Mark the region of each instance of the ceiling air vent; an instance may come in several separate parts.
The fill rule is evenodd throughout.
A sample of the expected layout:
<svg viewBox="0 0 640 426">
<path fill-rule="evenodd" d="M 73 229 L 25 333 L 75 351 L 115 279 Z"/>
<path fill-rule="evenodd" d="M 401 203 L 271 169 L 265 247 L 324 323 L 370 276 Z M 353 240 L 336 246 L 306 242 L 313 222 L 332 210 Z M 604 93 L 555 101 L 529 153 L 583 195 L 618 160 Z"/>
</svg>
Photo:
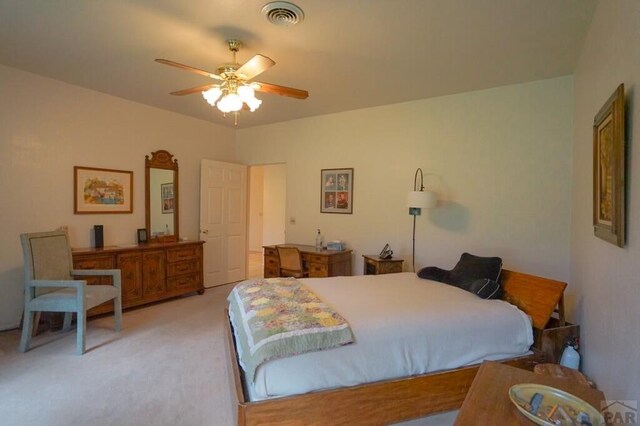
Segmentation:
<svg viewBox="0 0 640 426">
<path fill-rule="evenodd" d="M 267 4 L 262 8 L 262 12 L 266 17 L 269 22 L 279 26 L 292 26 L 304 20 L 304 12 L 297 6 L 289 2 L 275 1 Z"/>
</svg>

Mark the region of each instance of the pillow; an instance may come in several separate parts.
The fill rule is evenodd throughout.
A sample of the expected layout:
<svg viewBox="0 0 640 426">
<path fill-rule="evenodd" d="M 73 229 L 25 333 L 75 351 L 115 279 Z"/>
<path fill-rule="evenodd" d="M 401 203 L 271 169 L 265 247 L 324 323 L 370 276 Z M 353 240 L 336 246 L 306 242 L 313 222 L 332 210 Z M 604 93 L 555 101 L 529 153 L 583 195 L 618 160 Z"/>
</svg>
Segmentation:
<svg viewBox="0 0 640 426">
<path fill-rule="evenodd" d="M 497 299 L 501 297 L 502 291 L 501 287 L 499 282 L 495 281 L 488 278 L 482 278 L 484 279 L 479 279 L 466 284 L 460 285 L 458 286 L 461 288 L 475 294 L 479 297 L 483 299 Z"/>
<path fill-rule="evenodd" d="M 432 266 L 428 266 L 430 267 L 425 267 L 421 269 L 416 273 L 419 278 L 443 282 L 445 277 L 449 271 L 444 270 L 440 268 Z"/>
<path fill-rule="evenodd" d="M 498 282 L 502 267 L 502 259 L 499 257 L 483 257 L 477 256 L 467 253 L 463 253 L 459 261 L 451 271 L 448 278 L 450 282 L 457 284 L 469 283 L 482 278 L 488 278 Z"/>
</svg>

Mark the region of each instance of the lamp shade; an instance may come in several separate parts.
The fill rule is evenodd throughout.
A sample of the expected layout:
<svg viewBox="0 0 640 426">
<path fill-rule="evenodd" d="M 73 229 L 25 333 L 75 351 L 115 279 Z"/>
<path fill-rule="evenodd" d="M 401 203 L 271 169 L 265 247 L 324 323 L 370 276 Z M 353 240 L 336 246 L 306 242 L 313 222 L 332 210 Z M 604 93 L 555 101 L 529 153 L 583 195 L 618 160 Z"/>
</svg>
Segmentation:
<svg viewBox="0 0 640 426">
<path fill-rule="evenodd" d="M 435 192 L 429 191 L 410 191 L 407 195 L 407 207 L 414 208 L 432 208 L 436 206 L 437 202 L 437 197 Z"/>
</svg>

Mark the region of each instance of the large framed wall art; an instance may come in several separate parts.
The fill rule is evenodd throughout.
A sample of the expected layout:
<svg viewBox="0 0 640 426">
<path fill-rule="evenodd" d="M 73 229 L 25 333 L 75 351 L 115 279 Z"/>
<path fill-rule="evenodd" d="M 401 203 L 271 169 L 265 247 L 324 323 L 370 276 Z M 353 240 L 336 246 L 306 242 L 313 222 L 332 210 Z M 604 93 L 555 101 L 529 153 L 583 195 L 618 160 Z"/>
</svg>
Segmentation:
<svg viewBox="0 0 640 426">
<path fill-rule="evenodd" d="M 624 109 L 624 85 L 621 84 L 602 107 L 594 119 L 593 130 L 593 215 L 594 235 L 620 247 L 624 247 L 625 241 L 625 172 Z"/>
<path fill-rule="evenodd" d="M 129 213 L 133 213 L 133 171 L 128 171 L 74 166 L 74 214 Z"/>
</svg>

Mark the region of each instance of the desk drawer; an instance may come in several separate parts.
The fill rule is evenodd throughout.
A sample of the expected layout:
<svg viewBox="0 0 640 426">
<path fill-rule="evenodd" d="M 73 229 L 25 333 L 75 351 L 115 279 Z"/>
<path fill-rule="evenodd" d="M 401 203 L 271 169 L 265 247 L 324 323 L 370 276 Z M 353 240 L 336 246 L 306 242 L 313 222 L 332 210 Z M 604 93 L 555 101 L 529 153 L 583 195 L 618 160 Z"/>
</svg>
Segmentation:
<svg viewBox="0 0 640 426">
<path fill-rule="evenodd" d="M 310 263 L 309 266 L 309 277 L 328 277 L 328 267 L 326 264 Z"/>
<path fill-rule="evenodd" d="M 274 278 L 279 276 L 279 268 L 269 267 L 265 266 L 264 269 L 264 278 Z"/>
<path fill-rule="evenodd" d="M 315 263 L 326 264 L 329 262 L 328 261 L 327 257 L 319 255 L 311 254 L 308 257 L 308 261 L 311 263 Z"/>
<path fill-rule="evenodd" d="M 277 249 L 272 247 L 265 247 L 264 250 L 264 255 L 267 256 L 273 256 L 277 257 L 278 256 Z"/>
<path fill-rule="evenodd" d="M 279 268 L 279 263 L 278 258 L 269 257 L 265 257 L 264 261 L 265 269 L 266 267 L 273 268 Z"/>
</svg>

